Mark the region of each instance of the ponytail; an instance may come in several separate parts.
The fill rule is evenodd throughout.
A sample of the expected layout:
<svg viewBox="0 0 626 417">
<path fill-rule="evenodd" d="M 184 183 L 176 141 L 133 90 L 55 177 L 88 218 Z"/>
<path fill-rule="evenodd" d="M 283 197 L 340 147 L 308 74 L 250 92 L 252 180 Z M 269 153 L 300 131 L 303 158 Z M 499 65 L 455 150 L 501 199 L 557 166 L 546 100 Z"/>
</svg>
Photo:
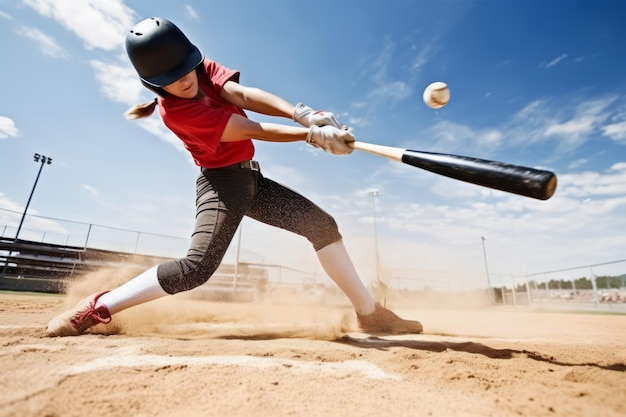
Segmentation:
<svg viewBox="0 0 626 417">
<path fill-rule="evenodd" d="M 127 110 L 124 114 L 127 120 L 134 120 L 148 117 L 152 115 L 158 103 L 157 97 L 153 101 L 145 103 L 138 104 L 134 106 Z"/>
</svg>

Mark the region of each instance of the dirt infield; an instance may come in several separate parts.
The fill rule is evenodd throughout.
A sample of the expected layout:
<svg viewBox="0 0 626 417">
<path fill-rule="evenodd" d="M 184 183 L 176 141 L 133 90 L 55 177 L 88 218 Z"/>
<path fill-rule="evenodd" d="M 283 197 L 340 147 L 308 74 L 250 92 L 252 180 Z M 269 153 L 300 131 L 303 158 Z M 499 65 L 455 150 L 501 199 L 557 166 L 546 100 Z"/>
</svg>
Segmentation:
<svg viewBox="0 0 626 417">
<path fill-rule="evenodd" d="M 626 315 L 538 313 L 497 309 L 485 310 L 424 310 L 397 308 L 398 314 L 419 319 L 425 324 L 425 335 L 372 338 L 350 330 L 355 318 L 347 307 L 306 305 L 301 303 L 242 304 L 199 301 L 174 296 L 125 311 L 116 316 L 113 327 L 96 329 L 113 335 L 93 334 L 68 338 L 46 338 L 43 332 L 48 319 L 76 301 L 75 297 L 22 294 L 0 294 L 0 331 L 1 337 L 0 416 L 193 416 L 516 416 L 626 416 Z"/>
</svg>

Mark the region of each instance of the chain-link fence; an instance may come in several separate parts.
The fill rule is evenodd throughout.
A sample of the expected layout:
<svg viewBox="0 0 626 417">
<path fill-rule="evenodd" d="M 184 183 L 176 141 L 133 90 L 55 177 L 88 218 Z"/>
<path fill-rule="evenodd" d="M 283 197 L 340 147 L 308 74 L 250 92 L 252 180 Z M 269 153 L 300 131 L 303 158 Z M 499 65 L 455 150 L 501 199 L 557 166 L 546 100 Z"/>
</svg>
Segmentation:
<svg viewBox="0 0 626 417">
<path fill-rule="evenodd" d="M 530 305 L 542 308 L 600 309 L 607 310 L 626 311 L 626 259 L 527 274 L 522 276 L 510 274 L 499 274 L 493 277 L 496 285 L 493 289 L 497 302 L 502 304 L 511 306 Z"/>
<path fill-rule="evenodd" d="M 33 217 L 32 221 L 26 222 L 20 231 L 19 239 L 42 243 L 75 247 L 80 248 L 89 248 L 106 250 L 145 255 L 169 257 L 180 257 L 185 253 L 189 245 L 190 239 L 137 231 L 101 225 L 35 216 L 26 216 Z M 7 238 L 15 237 L 17 231 L 16 227 L 8 225 L 0 225 L 0 237 Z"/>
<path fill-rule="evenodd" d="M 492 272 L 486 280 L 484 273 L 453 273 L 442 271 L 384 270 L 380 282 L 373 283 L 376 291 L 383 289 L 389 294 L 395 293 L 397 298 L 410 294 L 424 302 L 438 303 L 442 300 L 456 300 L 459 294 L 471 294 L 479 303 L 512 306 L 538 306 L 544 308 L 596 308 L 600 307 L 626 311 L 626 259 L 523 275 Z M 171 258 L 183 257 L 189 245 L 190 239 L 87 223 L 27 214 L 19 237 L 23 240 L 70 247 L 98 249 L 132 254 Z M 251 251 L 236 247 L 235 240 L 225 256 L 225 262 L 236 264 L 240 262 L 264 268 L 267 272 L 268 284 L 314 295 L 320 291 L 331 292 L 335 289 L 327 278 L 310 271 L 302 271 L 279 265 L 264 264 L 263 257 Z M 0 224 L 0 238 L 14 238 L 17 231 L 16 226 Z M 15 221 L 22 213 L 0 208 L 0 219 Z M 475 285 L 481 281 L 489 284 Z M 236 280 L 236 268 L 232 274 Z"/>
</svg>

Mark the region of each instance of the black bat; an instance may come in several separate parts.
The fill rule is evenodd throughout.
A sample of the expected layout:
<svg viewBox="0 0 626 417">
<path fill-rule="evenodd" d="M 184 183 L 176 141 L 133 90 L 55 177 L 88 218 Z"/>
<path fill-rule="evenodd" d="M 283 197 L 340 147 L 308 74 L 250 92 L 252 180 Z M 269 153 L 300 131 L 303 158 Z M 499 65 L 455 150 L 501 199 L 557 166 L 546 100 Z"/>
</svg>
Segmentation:
<svg viewBox="0 0 626 417">
<path fill-rule="evenodd" d="M 458 180 L 486 187 L 541 200 L 548 200 L 554 193 L 557 186 L 557 178 L 553 172 L 500 162 L 458 155 L 418 151 L 372 144 L 357 141 L 351 146 L 355 149 L 394 160 Z"/>
</svg>

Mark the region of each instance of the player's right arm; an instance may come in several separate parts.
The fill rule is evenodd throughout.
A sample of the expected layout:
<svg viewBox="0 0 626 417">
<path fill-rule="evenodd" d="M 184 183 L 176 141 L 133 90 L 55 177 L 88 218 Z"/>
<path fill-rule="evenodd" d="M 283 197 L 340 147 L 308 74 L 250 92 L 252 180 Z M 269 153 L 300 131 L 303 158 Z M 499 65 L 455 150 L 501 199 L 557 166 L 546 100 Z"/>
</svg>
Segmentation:
<svg viewBox="0 0 626 417">
<path fill-rule="evenodd" d="M 313 126 L 309 128 L 297 127 L 272 123 L 262 123 L 251 120 L 243 116 L 234 113 L 229 119 L 225 127 L 221 137 L 221 142 L 228 142 L 255 139 L 276 142 L 291 142 L 305 140 L 311 145 L 322 148 L 326 151 L 335 154 L 347 154 L 351 153 L 353 149 L 346 143 L 355 141 L 353 134 L 347 130 L 337 128 L 333 126 Z"/>
</svg>

